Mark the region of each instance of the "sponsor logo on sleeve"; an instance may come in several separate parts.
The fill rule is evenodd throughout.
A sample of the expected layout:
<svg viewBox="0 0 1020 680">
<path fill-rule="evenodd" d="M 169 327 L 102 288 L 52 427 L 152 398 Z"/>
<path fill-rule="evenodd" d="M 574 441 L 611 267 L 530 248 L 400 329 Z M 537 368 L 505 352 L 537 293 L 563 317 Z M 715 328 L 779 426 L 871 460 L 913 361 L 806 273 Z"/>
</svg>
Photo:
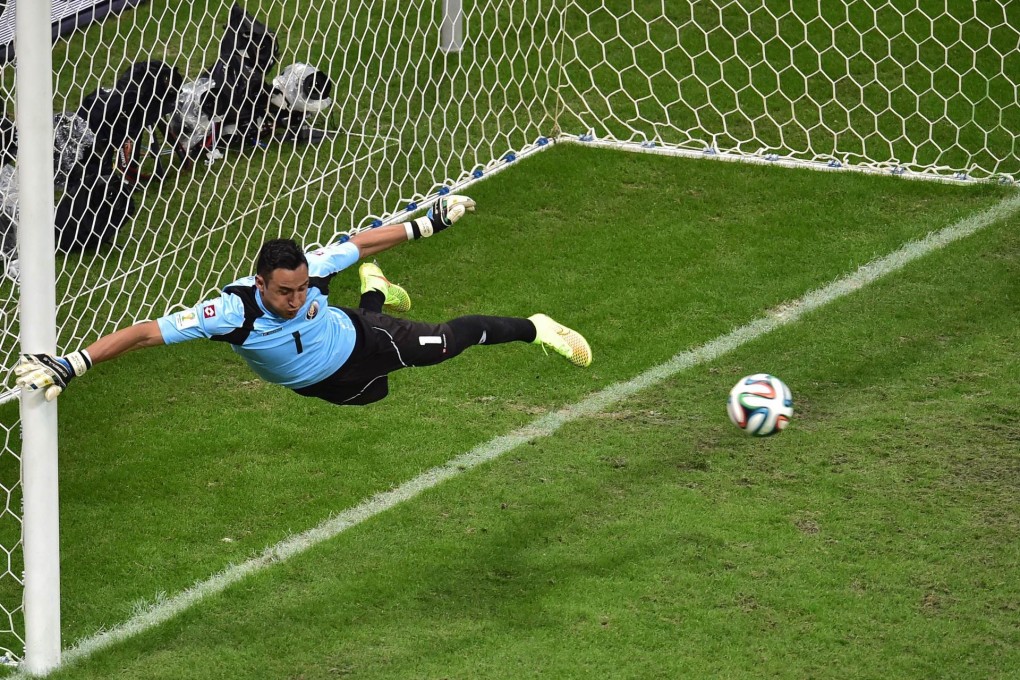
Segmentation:
<svg viewBox="0 0 1020 680">
<path fill-rule="evenodd" d="M 215 304 L 210 304 L 204 306 L 202 310 L 203 318 L 208 319 L 214 318 L 217 314 Z"/>
<path fill-rule="evenodd" d="M 319 311 L 319 305 L 318 301 L 313 301 L 306 315 L 306 319 L 310 320 L 315 318 Z"/>
<path fill-rule="evenodd" d="M 195 311 L 190 309 L 174 314 L 173 318 L 175 326 L 179 331 L 198 326 L 198 318 Z"/>
</svg>

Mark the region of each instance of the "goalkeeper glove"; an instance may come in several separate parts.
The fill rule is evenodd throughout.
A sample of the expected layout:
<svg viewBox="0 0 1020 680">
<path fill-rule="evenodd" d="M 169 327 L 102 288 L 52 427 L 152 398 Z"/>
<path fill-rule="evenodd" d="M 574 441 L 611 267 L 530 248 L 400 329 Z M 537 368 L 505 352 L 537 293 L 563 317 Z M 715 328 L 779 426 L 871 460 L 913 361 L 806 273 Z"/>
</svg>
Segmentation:
<svg viewBox="0 0 1020 680">
<path fill-rule="evenodd" d="M 92 365 L 91 356 L 84 350 L 79 350 L 65 357 L 57 357 L 47 354 L 24 354 L 15 368 L 16 382 L 23 390 L 43 390 L 46 401 L 51 401 L 57 397 L 74 377 L 84 374 Z"/>
<path fill-rule="evenodd" d="M 418 218 L 406 224 L 408 240 L 413 240 L 430 236 L 434 233 L 444 230 L 458 220 L 468 211 L 474 211 L 476 205 L 474 200 L 464 196 L 452 195 L 438 199 L 428 211 L 426 216 Z"/>
</svg>

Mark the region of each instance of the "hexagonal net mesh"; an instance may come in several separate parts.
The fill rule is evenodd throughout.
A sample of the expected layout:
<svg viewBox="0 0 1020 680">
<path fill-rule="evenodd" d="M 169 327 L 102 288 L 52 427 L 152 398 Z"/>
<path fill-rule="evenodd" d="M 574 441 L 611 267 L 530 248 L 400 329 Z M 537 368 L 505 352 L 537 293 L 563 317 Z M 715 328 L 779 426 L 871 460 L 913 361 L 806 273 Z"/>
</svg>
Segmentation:
<svg viewBox="0 0 1020 680">
<path fill-rule="evenodd" d="M 226 0 L 150 0 L 58 39 L 53 48 L 54 77 L 58 352 L 75 350 L 116 329 L 213 296 L 224 285 L 251 272 L 260 245 L 266 238 L 293 237 L 310 249 L 389 218 L 498 164 L 510 153 L 530 147 L 551 124 L 554 92 L 548 80 L 558 16 L 549 0 L 498 0 L 472 9 L 462 22 L 470 28 L 459 51 L 442 49 L 443 5 L 427 0 L 386 3 L 246 0 L 243 9 Z M 13 375 L 6 374 L 0 462 L 0 576 L 0 647 L 10 658 L 21 658 L 23 647 L 20 436 Z M 0 362 L 12 368 L 18 353 L 16 218 L 18 203 L 17 183 L 0 172 L 0 227 L 6 248 L 0 276 Z M 14 67 L 6 65 L 2 83 L 13 92 Z M 13 153 L 2 164 L 11 169 Z"/>
<path fill-rule="evenodd" d="M 939 0 L 828 0 L 651 2 L 643 0 L 606 0 L 572 3 L 565 13 L 559 126 L 565 130 L 624 141 L 767 158 L 787 158 L 838 165 L 973 178 L 1011 177 L 1020 171 L 1018 80 L 1020 76 L 1020 5 L 1006 1 L 958 2 Z"/>
<path fill-rule="evenodd" d="M 1018 173 L 1019 3 L 918 0 L 653 1 L 649 0 L 498 0 L 464 5 L 462 50 L 442 49 L 443 1 L 301 3 L 296 0 L 248 0 L 242 10 L 229 0 L 150 0 L 57 40 L 53 48 L 54 78 L 58 351 L 72 351 L 106 333 L 215 294 L 221 285 L 249 272 L 259 246 L 266 237 L 292 236 L 310 247 L 404 214 L 437 193 L 455 188 L 555 139 L 594 139 L 629 145 L 858 166 L 931 175 L 1003 176 Z M 19 425 L 14 403 L 6 403 L 0 433 L 0 546 L 0 648 L 16 659 L 23 648 Z M 0 248 L 5 276 L 0 281 L 0 360 L 10 368 L 18 351 L 16 225 L 18 198 L 9 126 L 0 126 Z M 0 82 L 13 93 L 13 69 L 9 63 Z M 8 374 L 4 401 L 17 396 Z"/>
</svg>

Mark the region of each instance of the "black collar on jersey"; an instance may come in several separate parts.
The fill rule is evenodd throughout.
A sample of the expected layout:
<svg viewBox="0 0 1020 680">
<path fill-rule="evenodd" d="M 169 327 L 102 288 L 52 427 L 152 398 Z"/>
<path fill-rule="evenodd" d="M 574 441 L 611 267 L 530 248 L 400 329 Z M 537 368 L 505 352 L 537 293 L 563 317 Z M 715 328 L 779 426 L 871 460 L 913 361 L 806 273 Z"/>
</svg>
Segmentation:
<svg viewBox="0 0 1020 680">
<path fill-rule="evenodd" d="M 225 293 L 236 295 L 241 299 L 244 309 L 244 319 L 242 325 L 224 334 L 210 336 L 210 340 L 223 341 L 240 346 L 246 341 L 252 331 L 256 320 L 266 314 L 259 304 L 257 298 L 257 289 L 255 285 L 247 286 L 235 285 L 224 288 Z M 309 282 L 310 287 L 317 288 L 324 296 L 328 296 L 328 288 L 331 277 L 310 277 Z"/>
<path fill-rule="evenodd" d="M 266 314 L 259 305 L 256 298 L 256 285 L 249 286 L 227 286 L 223 292 L 238 296 L 242 301 L 244 309 L 244 317 L 242 325 L 224 334 L 210 336 L 210 340 L 227 342 L 231 344 L 240 346 L 245 342 L 253 329 L 255 321 Z"/>
</svg>

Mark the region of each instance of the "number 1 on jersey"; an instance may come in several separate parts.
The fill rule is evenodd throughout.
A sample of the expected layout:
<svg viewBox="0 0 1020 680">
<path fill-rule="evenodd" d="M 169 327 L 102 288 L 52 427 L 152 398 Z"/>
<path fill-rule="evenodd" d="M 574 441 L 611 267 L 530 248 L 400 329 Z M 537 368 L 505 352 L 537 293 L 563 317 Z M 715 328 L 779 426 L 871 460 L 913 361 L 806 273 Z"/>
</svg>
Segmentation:
<svg viewBox="0 0 1020 680">
<path fill-rule="evenodd" d="M 297 353 L 299 354 L 303 352 L 303 348 L 301 340 L 299 331 L 295 331 L 292 335 L 293 335 L 296 347 Z"/>
</svg>

